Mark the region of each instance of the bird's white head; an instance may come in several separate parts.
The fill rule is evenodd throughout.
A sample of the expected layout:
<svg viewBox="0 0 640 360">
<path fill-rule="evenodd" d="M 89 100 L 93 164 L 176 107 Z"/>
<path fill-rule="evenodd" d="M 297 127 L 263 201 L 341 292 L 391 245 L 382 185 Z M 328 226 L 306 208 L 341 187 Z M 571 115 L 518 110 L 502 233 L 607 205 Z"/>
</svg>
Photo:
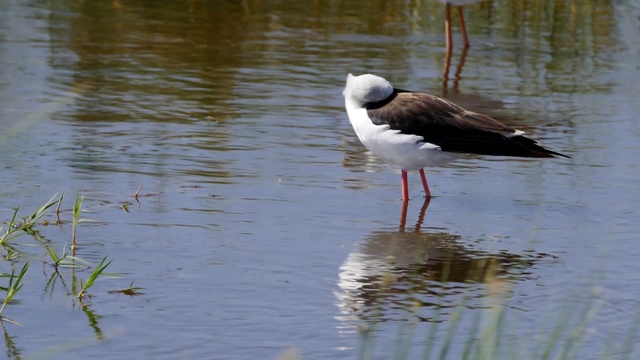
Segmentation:
<svg viewBox="0 0 640 360">
<path fill-rule="evenodd" d="M 387 99 L 393 92 L 393 86 L 388 81 L 381 77 L 370 74 L 367 74 L 356 76 L 349 74 L 347 78 L 346 86 L 343 92 L 343 94 L 346 100 L 355 102 L 360 105 L 373 102 L 377 102 Z"/>
</svg>

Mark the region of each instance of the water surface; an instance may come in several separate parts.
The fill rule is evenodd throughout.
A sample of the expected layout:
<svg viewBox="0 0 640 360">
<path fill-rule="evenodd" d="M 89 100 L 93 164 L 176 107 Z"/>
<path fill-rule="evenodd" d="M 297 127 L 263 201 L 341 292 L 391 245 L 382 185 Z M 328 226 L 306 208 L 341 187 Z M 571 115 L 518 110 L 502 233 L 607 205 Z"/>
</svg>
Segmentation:
<svg viewBox="0 0 640 360">
<path fill-rule="evenodd" d="M 432 1 L 366 3 L 335 1 L 307 3 L 284 1 L 172 1 L 132 4 L 124 2 L 3 2 L 0 6 L 0 220 L 9 221 L 16 206 L 24 217 L 57 193 L 66 193 L 61 209 L 62 225 L 38 225 L 39 236 L 22 236 L 14 245 L 24 253 L 18 260 L 1 262 L 4 274 L 32 260 L 23 288 L 3 314 L 25 326 L 4 325 L 8 358 L 44 357 L 274 359 L 291 347 L 306 359 L 390 358 L 398 347 L 411 350 L 411 357 L 422 355 L 430 328 L 441 341 L 451 325 L 452 314 L 464 313 L 448 356 L 458 359 L 467 340 L 481 336 L 472 332 L 474 318 L 498 307 L 509 311 L 504 339 L 527 350 L 537 346 L 534 339 L 550 337 L 561 315 L 580 319 L 592 305 L 599 310 L 586 328 L 579 358 L 588 358 L 625 339 L 640 340 L 633 328 L 639 317 L 637 262 L 639 152 L 640 12 L 637 2 L 481 2 L 465 7 L 472 46 L 465 53 L 455 26 L 454 47 L 446 78 L 442 4 Z M 398 170 L 379 162 L 358 142 L 343 110 L 342 87 L 348 72 L 380 74 L 399 87 L 446 96 L 467 108 L 487 113 L 525 131 L 549 148 L 571 155 L 572 159 L 524 160 L 470 156 L 451 166 L 427 170 L 434 197 L 426 208 L 417 174 L 410 174 L 411 201 L 403 216 Z M 68 249 L 71 238 L 72 199 L 77 192 L 85 195 L 78 233 L 78 256 L 95 264 L 105 256 L 113 261 L 107 270 L 121 277 L 98 282 L 83 305 L 71 293 L 90 271 L 64 269 L 57 276 L 42 243 Z M 128 287 L 133 282 L 144 293 L 133 297 L 108 292 Z M 620 347 L 610 357 L 633 358 L 633 349 Z M 411 323 L 413 335 L 401 336 Z"/>
</svg>

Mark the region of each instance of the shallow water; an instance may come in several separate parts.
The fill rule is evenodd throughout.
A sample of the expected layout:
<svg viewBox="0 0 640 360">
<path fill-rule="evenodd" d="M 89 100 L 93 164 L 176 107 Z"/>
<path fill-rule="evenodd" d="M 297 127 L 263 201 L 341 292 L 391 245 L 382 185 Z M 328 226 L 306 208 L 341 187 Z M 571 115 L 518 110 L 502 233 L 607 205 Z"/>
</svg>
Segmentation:
<svg viewBox="0 0 640 360">
<path fill-rule="evenodd" d="M 580 359 L 601 352 L 609 341 L 640 340 L 633 327 L 640 317 L 638 258 L 639 151 L 640 7 L 637 2 L 584 1 L 570 6 L 562 2 L 482 2 L 465 7 L 472 46 L 463 54 L 459 32 L 454 25 L 454 48 L 446 83 L 442 4 L 430 1 L 358 4 L 354 2 L 158 1 L 152 3 L 2 1 L 0 15 L 0 221 L 9 221 L 16 206 L 24 217 L 57 193 L 64 193 L 60 225 L 37 225 L 40 237 L 26 235 L 14 241 L 32 263 L 23 288 L 2 314 L 25 326 L 4 325 L 8 358 L 44 357 L 274 359 L 292 347 L 305 359 L 390 358 L 398 348 L 410 349 L 413 357 L 424 351 L 431 328 L 442 342 L 455 314 L 463 313 L 448 356 L 458 359 L 473 327 L 473 319 L 497 307 L 508 310 L 503 340 L 530 350 L 569 313 L 580 319 L 592 305 L 598 310 L 584 332 Z M 427 170 L 434 198 L 425 208 L 418 174 L 409 174 L 411 200 L 403 220 L 399 173 L 371 156 L 356 139 L 344 111 L 341 91 L 348 73 L 375 72 L 399 87 L 444 95 L 465 107 L 490 114 L 529 133 L 546 147 L 570 155 L 572 159 L 525 160 L 471 156 L 453 165 Z M 85 195 L 77 256 L 96 264 L 105 256 L 113 261 L 107 270 L 121 277 L 97 282 L 84 306 L 71 294 L 90 272 L 63 269 L 57 277 L 41 242 L 69 249 L 73 199 L 77 192 Z M 133 280 L 143 294 L 131 297 L 108 292 L 128 287 Z M 609 357 L 633 358 L 633 349 L 618 347 Z M 25 261 L 2 261 L 0 272 L 9 273 Z"/>
</svg>

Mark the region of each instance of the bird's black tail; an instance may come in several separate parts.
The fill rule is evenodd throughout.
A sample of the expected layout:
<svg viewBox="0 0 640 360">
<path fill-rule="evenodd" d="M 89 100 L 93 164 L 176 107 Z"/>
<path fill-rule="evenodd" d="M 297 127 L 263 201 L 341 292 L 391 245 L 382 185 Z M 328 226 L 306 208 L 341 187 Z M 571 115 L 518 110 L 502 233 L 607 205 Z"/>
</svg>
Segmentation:
<svg viewBox="0 0 640 360">
<path fill-rule="evenodd" d="M 567 158 L 571 158 L 571 157 L 545 148 L 537 144 L 537 142 L 531 139 L 527 138 L 523 136 L 516 136 L 509 139 L 517 142 L 531 151 L 529 156 L 534 157 L 554 157 L 558 156 Z"/>
</svg>

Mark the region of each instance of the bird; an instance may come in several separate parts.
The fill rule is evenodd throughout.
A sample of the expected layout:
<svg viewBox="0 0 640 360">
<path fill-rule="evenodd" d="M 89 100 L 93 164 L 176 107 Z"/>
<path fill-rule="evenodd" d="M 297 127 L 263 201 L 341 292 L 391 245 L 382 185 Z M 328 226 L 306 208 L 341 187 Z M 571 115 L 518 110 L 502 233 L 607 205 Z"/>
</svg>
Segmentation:
<svg viewBox="0 0 640 360">
<path fill-rule="evenodd" d="M 546 149 L 533 140 L 524 136 L 524 132 L 507 126 L 487 115 L 467 110 L 445 99 L 433 95 L 394 88 L 386 79 L 372 74 L 354 75 L 348 74 L 344 90 L 345 106 L 349 120 L 359 140 L 376 156 L 401 168 L 402 184 L 402 197 L 405 202 L 409 200 L 408 191 L 407 170 L 419 170 L 426 197 L 431 199 L 431 194 L 423 168 L 442 164 L 455 160 L 465 153 L 485 155 L 542 158 L 562 157 L 571 158 L 566 155 Z"/>
</svg>

